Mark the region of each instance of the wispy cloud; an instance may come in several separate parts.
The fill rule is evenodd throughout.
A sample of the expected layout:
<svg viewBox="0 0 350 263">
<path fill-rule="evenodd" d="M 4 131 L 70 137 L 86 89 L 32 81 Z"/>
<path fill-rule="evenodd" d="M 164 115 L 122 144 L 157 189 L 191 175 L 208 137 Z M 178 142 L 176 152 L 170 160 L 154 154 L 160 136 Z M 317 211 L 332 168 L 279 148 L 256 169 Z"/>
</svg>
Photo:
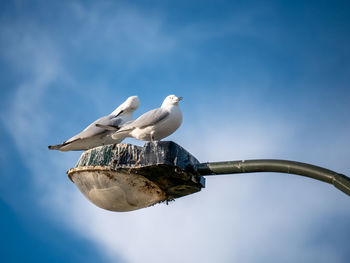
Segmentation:
<svg viewBox="0 0 350 263">
<path fill-rule="evenodd" d="M 10 88 L 13 91 L 5 109 L 0 115 L 0 119 L 3 125 L 12 137 L 19 154 L 19 156 L 30 170 L 33 189 L 30 192 L 36 193 L 36 202 L 43 207 L 43 211 L 57 206 L 63 208 L 68 199 L 71 194 L 60 182 L 59 175 L 65 171 L 67 165 L 72 165 L 72 161 L 63 157 L 59 163 L 54 156 L 47 156 L 45 143 L 50 137 L 49 124 L 52 120 L 52 112 L 47 111 L 47 105 L 46 100 L 49 93 L 52 92 L 53 87 L 57 80 L 65 74 L 61 59 L 60 50 L 48 33 L 41 25 L 23 21 L 18 21 L 18 23 L 10 24 L 5 23 L 0 26 L 1 38 L 1 46 L 6 46 L 6 52 L 1 52 L 1 57 L 18 77 L 15 82 L 15 86 Z"/>
<path fill-rule="evenodd" d="M 8 110 L 1 115 L 2 122 L 10 131 L 19 147 L 28 151 L 34 148 L 34 144 L 47 135 L 47 129 L 46 124 L 49 117 L 44 109 L 43 98 L 48 91 L 51 84 L 55 81 L 62 70 L 57 49 L 50 39 L 42 32 L 37 28 L 27 27 L 23 24 L 12 26 L 2 25 L 0 29 L 2 37 L 1 46 L 7 46 L 6 52 L 2 52 L 3 57 L 9 65 L 13 67 L 19 77 L 16 83 L 17 85 L 14 90 L 12 100 L 9 104 Z"/>
<path fill-rule="evenodd" d="M 148 14 L 134 7 L 129 6 L 125 3 L 121 4 L 114 4 L 106 2 L 92 5 L 88 7 L 79 3 L 71 3 L 70 13 L 76 18 L 76 23 L 79 24 L 79 33 L 72 36 L 72 44 L 79 48 L 82 43 L 87 46 L 92 45 L 98 53 L 96 58 L 100 58 L 106 63 L 112 60 L 114 64 L 124 67 L 129 67 L 129 70 L 159 58 L 172 52 L 176 46 L 178 41 L 175 37 L 165 31 L 164 25 L 161 18 L 158 13 Z"/>
</svg>

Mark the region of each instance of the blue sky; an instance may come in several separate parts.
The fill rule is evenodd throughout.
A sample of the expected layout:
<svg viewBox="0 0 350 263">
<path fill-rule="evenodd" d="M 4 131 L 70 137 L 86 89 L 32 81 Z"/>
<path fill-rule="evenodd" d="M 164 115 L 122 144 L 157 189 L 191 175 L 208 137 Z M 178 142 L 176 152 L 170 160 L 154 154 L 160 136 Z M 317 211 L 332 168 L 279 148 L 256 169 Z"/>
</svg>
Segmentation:
<svg viewBox="0 0 350 263">
<path fill-rule="evenodd" d="M 343 1 L 151 1 L 2 1 L 0 11 L 0 134 L 1 142 L 0 155 L 1 175 L 0 179 L 1 259 L 5 262 L 160 262 L 210 262 L 347 262 L 350 255 L 350 198 L 332 186 L 305 178 L 279 174 L 251 174 L 207 178 L 207 187 L 199 193 L 179 199 L 174 202 L 128 213 L 114 213 L 97 208 L 87 201 L 67 178 L 66 171 L 75 165 L 81 152 L 61 153 L 47 150 L 47 145 L 59 143 L 71 137 L 99 117 L 108 114 L 129 96 L 138 94 L 141 103 L 135 117 L 160 105 L 165 96 L 172 94 L 185 97 L 181 103 L 184 119 L 182 127 L 167 139 L 177 142 L 203 162 L 263 158 L 277 158 L 307 162 L 350 175 L 350 50 L 350 3 Z M 143 144 L 128 138 L 125 142 Z"/>
</svg>

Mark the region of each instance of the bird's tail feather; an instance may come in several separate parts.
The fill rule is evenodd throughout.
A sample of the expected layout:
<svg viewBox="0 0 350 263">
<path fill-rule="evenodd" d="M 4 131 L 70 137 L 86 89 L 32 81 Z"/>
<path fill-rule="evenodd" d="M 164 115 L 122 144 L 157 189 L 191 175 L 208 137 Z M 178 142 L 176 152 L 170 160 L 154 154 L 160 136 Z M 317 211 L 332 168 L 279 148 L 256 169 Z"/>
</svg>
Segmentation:
<svg viewBox="0 0 350 263">
<path fill-rule="evenodd" d="M 61 148 L 67 145 L 72 143 L 73 142 L 77 140 L 73 140 L 73 141 L 66 142 L 56 145 L 50 145 L 49 144 L 48 149 L 53 150 L 55 150 L 66 151 L 61 149 Z"/>
<path fill-rule="evenodd" d="M 62 144 L 58 144 L 60 145 L 50 145 L 49 144 L 48 149 L 53 150 L 59 150 L 62 146 Z"/>
</svg>

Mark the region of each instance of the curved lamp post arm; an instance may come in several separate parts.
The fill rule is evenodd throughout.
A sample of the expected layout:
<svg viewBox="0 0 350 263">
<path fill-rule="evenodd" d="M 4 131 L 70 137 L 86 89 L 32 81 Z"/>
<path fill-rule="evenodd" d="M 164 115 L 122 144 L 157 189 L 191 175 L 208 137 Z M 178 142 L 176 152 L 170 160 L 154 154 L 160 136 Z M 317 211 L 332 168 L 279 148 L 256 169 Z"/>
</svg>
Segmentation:
<svg viewBox="0 0 350 263">
<path fill-rule="evenodd" d="M 248 160 L 217 162 L 202 163 L 196 166 L 197 172 L 201 175 L 216 175 L 223 174 L 244 173 L 267 172 L 275 172 L 293 174 L 304 176 L 332 184 L 340 190 L 350 196 L 350 178 L 346 176 L 324 168 L 304 163 L 292 161 L 271 159 L 258 159 L 256 160 Z"/>
</svg>

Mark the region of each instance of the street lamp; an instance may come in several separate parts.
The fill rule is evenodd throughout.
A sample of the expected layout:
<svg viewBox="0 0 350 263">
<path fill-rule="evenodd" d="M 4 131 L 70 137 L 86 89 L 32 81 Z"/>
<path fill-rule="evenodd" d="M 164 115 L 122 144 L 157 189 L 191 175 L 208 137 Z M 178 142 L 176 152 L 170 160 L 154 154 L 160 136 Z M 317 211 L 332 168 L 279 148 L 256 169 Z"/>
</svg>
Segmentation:
<svg viewBox="0 0 350 263">
<path fill-rule="evenodd" d="M 141 147 L 130 144 L 122 144 L 102 146 L 91 149 L 83 153 L 75 167 L 67 172 L 69 177 L 76 185 L 86 198 L 96 205 L 104 209 L 121 212 L 134 210 L 147 207 L 162 202 L 167 202 L 200 191 L 205 185 L 205 176 L 225 174 L 265 172 L 275 172 L 301 175 L 332 184 L 337 188 L 350 196 L 350 178 L 327 169 L 305 163 L 283 160 L 274 160 L 270 159 L 201 163 L 185 149 L 171 141 L 160 141 L 158 142 L 147 142 Z"/>
</svg>

